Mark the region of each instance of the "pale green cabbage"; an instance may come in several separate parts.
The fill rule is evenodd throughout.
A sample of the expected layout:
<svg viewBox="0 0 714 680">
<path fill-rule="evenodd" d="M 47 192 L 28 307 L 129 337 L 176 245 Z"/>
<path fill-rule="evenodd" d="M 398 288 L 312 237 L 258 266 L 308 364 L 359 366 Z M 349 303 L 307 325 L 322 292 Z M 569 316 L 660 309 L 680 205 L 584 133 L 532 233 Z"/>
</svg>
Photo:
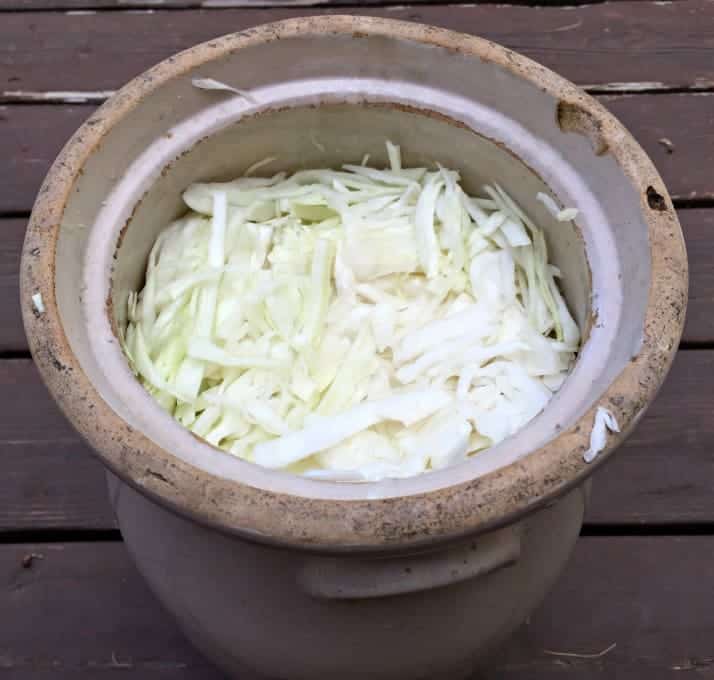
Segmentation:
<svg viewBox="0 0 714 680">
<path fill-rule="evenodd" d="M 498 185 L 484 187 L 486 197 L 471 197 L 462 190 L 458 173 L 444 168 L 402 168 L 400 148 L 388 142 L 389 169 L 347 164 L 340 170 L 308 170 L 265 178 L 246 176 L 227 183 L 193 184 L 183 195 L 190 212 L 163 231 L 150 253 L 143 291 L 130 294 L 123 343 L 130 364 L 147 390 L 182 424 L 212 444 L 251 462 L 320 479 L 359 481 L 409 476 L 456 463 L 510 436 L 541 411 L 564 380 L 578 350 L 580 335 L 556 283 L 559 271 L 548 263 L 545 239 L 540 230 Z"/>
</svg>

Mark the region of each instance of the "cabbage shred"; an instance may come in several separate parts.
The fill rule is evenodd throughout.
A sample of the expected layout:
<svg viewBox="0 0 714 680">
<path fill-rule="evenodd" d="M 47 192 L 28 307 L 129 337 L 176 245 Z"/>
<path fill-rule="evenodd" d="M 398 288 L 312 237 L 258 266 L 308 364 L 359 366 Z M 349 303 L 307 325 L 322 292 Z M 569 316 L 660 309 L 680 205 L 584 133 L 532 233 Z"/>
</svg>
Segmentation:
<svg viewBox="0 0 714 680">
<path fill-rule="evenodd" d="M 265 178 L 246 176 L 227 183 L 193 184 L 182 195 L 190 211 L 160 234 L 149 256 L 144 289 L 128 296 L 128 322 L 122 338 L 128 361 L 144 386 L 179 422 L 210 443 L 250 462 L 319 479 L 364 480 L 409 476 L 451 465 L 508 437 L 539 413 L 564 381 L 579 347 L 580 335 L 555 281 L 560 272 L 549 264 L 544 234 L 499 186 L 486 186 L 484 198 L 470 196 L 462 189 L 458 172 L 444 168 L 403 168 L 399 147 L 388 143 L 389 169 L 347 164 L 340 170 L 316 169 Z"/>
</svg>

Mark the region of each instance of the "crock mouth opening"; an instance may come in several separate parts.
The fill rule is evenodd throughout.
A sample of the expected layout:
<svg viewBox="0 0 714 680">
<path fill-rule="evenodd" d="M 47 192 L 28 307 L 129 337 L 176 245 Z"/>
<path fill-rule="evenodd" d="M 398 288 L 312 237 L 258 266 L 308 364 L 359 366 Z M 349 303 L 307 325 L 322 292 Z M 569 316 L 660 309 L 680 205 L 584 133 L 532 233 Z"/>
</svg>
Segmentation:
<svg viewBox="0 0 714 680">
<path fill-rule="evenodd" d="M 489 112 L 474 110 L 471 119 L 486 129 L 476 130 L 436 109 L 427 108 L 423 92 L 419 107 L 389 100 L 374 93 L 380 84 L 363 83 L 365 94 L 347 99 L 331 92 L 300 97 L 252 106 L 242 96 L 223 101 L 180 123 L 141 153 L 105 199 L 89 238 L 84 274 L 86 292 L 84 310 L 88 340 L 100 368 L 119 398 L 114 408 L 160 446 L 204 471 L 271 490 L 313 497 L 341 499 L 375 499 L 424 493 L 479 477 L 506 466 L 550 441 L 561 429 L 569 427 L 590 404 L 582 402 L 594 378 L 604 371 L 610 355 L 602 350 L 613 345 L 618 324 L 618 289 L 612 288 L 613 299 L 601 299 L 598 304 L 614 323 L 593 327 L 592 277 L 582 232 L 576 223 L 582 220 L 597 235 L 597 219 L 605 221 L 582 179 L 551 153 L 551 167 L 560 163 L 559 175 L 572 176 L 566 196 L 556 195 L 563 205 L 587 205 L 591 208 L 574 222 L 559 222 L 536 197 L 539 192 L 553 193 L 548 184 L 502 141 L 509 134 L 508 122 Z M 367 482 L 332 482 L 299 477 L 287 471 L 265 469 L 236 458 L 188 432 L 174 421 L 131 376 L 117 336 L 126 326 L 126 302 L 129 292 L 140 290 L 149 252 L 162 228 L 186 212 L 180 196 L 191 182 L 235 179 L 254 163 L 274 157 L 269 173 L 356 164 L 367 154 L 375 167 L 386 167 L 386 140 L 401 144 L 405 167 L 442 165 L 460 171 L 466 191 L 481 194 L 483 184 L 497 182 L 543 227 L 550 247 L 550 262 L 561 268 L 563 292 L 580 327 L 584 342 L 567 380 L 542 412 L 508 439 L 453 466 L 411 477 Z M 530 158 L 546 154 L 543 145 L 519 130 L 511 131 Z M 611 242 L 591 237 L 603 260 L 616 260 Z M 250 95 L 257 102 L 269 102 L 270 94 L 260 90 Z M 460 114 L 466 113 L 466 103 L 461 103 Z M 484 133 L 498 135 L 496 142 Z"/>
<path fill-rule="evenodd" d="M 683 313 L 664 309 L 654 290 L 686 299 L 686 262 L 679 227 L 659 178 L 644 153 L 613 118 L 572 85 L 526 59 L 479 39 L 402 22 L 349 17 L 327 17 L 284 22 L 190 49 L 125 87 L 78 132 L 50 173 L 33 214 L 25 249 L 42 245 L 40 258 L 23 260 L 23 310 L 32 348 L 45 378 L 62 407 L 114 472 L 183 513 L 220 528 L 279 543 L 348 547 L 420 542 L 493 526 L 537 506 L 587 476 L 593 467 L 582 462 L 596 405 L 607 402 L 626 432 L 641 414 L 667 370 L 682 327 Z M 271 116 L 312 116 L 316 125 L 343 107 L 343 122 L 356 114 L 391 119 L 373 127 L 369 152 L 380 158 L 390 124 L 398 132 L 427 124 L 437 139 L 442 129 L 460 137 L 451 154 L 468 138 L 488 149 L 503 172 L 518 166 L 521 182 L 500 181 L 546 229 L 552 252 L 559 242 L 535 198 L 538 189 L 552 192 L 562 205 L 579 207 L 580 214 L 568 248 L 581 259 L 574 273 L 565 276 L 565 294 L 583 331 L 590 331 L 571 375 L 544 411 L 514 436 L 457 466 L 405 479 L 349 484 L 311 480 L 261 468 L 199 441 L 162 409 L 131 375 L 114 333 L 123 297 L 147 259 L 135 254 L 150 247 L 146 229 L 163 227 L 176 212 L 179 190 L 197 179 L 238 176 L 243 169 L 269 155 L 265 150 L 218 169 L 197 163 L 191 175 L 188 162 L 222 135 L 231 135 L 242 126 L 261 125 Z M 238 59 L 242 50 L 269 45 L 278 34 L 284 39 L 337 41 L 337 46 L 374 37 L 396 39 L 401 50 L 436 45 L 458 50 L 460 60 L 476 56 L 482 68 L 493 68 L 522 84 L 527 95 L 551 113 L 552 138 L 490 105 L 445 87 L 383 77 L 319 78 L 258 84 L 251 89 L 255 102 L 238 97 L 217 100 L 213 94 L 191 92 L 191 75 L 211 75 L 212 61 Z M 116 132 L 147 116 L 152 98 L 166 84 L 202 99 L 188 115 L 157 128 L 164 130 L 127 161 L 100 202 L 85 212 L 93 218 L 77 238 L 70 223 L 83 213 L 76 197 Z M 623 281 L 628 264 L 608 207 L 578 165 L 589 153 L 597 181 L 617 170 L 622 193 L 626 227 L 639 234 L 626 245 L 647 262 Z M 559 115 L 564 101 L 586 115 L 588 130 L 565 129 Z M 85 237 L 74 273 L 60 266 L 62 256 Z M 663 196 L 667 212 L 647 210 L 645 185 Z M 598 141 L 618 138 L 604 158 L 591 136 L 592 121 L 598 122 Z M 29 313 L 31 294 L 42 292 L 47 310 L 42 317 Z M 659 278 L 664 264 L 653 248 L 663 242 L 670 252 L 666 279 Z M 296 149 L 312 167 L 335 166 L 311 157 L 308 147 Z M 460 170 L 465 164 L 449 160 L 448 144 L 435 159 Z M 294 516 L 279 518 L 275 509 L 292 504 Z M 663 331 L 652 357 L 651 330 Z M 621 439 L 612 435 L 598 464 Z M 330 146 L 329 140 L 309 141 L 315 151 Z M 409 154 L 408 140 L 393 138 Z M 466 170 L 478 179 L 477 163 Z M 79 286 L 79 307 L 71 300 Z M 598 322 L 588 328 L 594 310 Z M 256 516 L 261 507 L 270 517 Z M 124 259 L 135 266 L 122 269 Z"/>
</svg>

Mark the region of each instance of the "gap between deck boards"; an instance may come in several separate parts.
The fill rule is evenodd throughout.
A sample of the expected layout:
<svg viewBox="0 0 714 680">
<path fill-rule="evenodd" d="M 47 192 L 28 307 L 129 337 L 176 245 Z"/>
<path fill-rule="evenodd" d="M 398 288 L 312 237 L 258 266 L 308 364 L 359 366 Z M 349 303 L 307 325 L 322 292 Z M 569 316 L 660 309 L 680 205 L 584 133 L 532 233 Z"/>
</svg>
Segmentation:
<svg viewBox="0 0 714 680">
<path fill-rule="evenodd" d="M 603 524 L 591 523 L 585 520 L 580 533 L 581 538 L 596 537 L 637 537 L 714 536 L 714 522 L 698 522 L 682 524 L 623 524 L 613 523 Z M 44 529 L 0 530 L 0 545 L 18 545 L 42 543 L 47 544 L 102 543 L 123 541 L 120 529 L 59 529 Z"/>
</svg>

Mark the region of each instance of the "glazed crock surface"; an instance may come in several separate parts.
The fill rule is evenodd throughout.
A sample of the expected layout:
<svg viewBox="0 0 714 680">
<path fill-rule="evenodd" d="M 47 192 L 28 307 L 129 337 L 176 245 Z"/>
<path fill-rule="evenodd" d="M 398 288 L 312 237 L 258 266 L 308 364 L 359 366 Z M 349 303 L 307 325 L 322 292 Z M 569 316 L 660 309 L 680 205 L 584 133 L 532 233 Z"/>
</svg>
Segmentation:
<svg viewBox="0 0 714 680">
<path fill-rule="evenodd" d="M 398 548 L 423 545 L 504 525 L 543 505 L 585 479 L 619 445 L 653 399 L 671 364 L 682 331 L 687 295 L 687 263 L 681 231 L 670 198 L 652 163 L 620 123 L 593 99 L 551 71 L 511 51 L 478 38 L 416 24 L 364 17 L 330 16 L 289 20 L 234 34 L 194 47 L 158 65 L 121 89 L 80 128 L 56 160 L 41 189 L 27 230 L 21 272 L 21 304 L 29 343 L 38 368 L 62 410 L 114 473 L 159 502 L 199 522 L 250 538 L 288 546 L 329 550 Z M 89 156 L 96 150 L 104 135 L 146 97 L 163 84 L 221 56 L 254 45 L 306 35 L 320 35 L 383 36 L 436 46 L 493 64 L 535 84 L 562 104 L 561 129 L 593 137 L 614 160 L 639 192 L 642 218 L 647 225 L 651 258 L 649 294 L 640 349 L 585 414 L 571 426 L 555 434 L 544 446 L 491 472 L 449 484 L 434 473 L 434 489 L 427 482 L 410 488 L 408 480 L 398 480 L 386 494 L 373 484 L 360 485 L 360 493 L 340 498 L 339 484 L 301 480 L 295 491 L 271 489 L 210 473 L 179 458 L 127 423 L 101 398 L 69 345 L 58 309 L 55 287 L 56 248 L 64 211 L 75 182 Z M 595 410 L 600 405 L 612 410 L 622 430 L 608 438 L 607 446 L 592 464 L 585 464 L 582 454 L 588 447 Z M 40 292 L 46 311 L 36 314 L 31 297 Z"/>
</svg>

